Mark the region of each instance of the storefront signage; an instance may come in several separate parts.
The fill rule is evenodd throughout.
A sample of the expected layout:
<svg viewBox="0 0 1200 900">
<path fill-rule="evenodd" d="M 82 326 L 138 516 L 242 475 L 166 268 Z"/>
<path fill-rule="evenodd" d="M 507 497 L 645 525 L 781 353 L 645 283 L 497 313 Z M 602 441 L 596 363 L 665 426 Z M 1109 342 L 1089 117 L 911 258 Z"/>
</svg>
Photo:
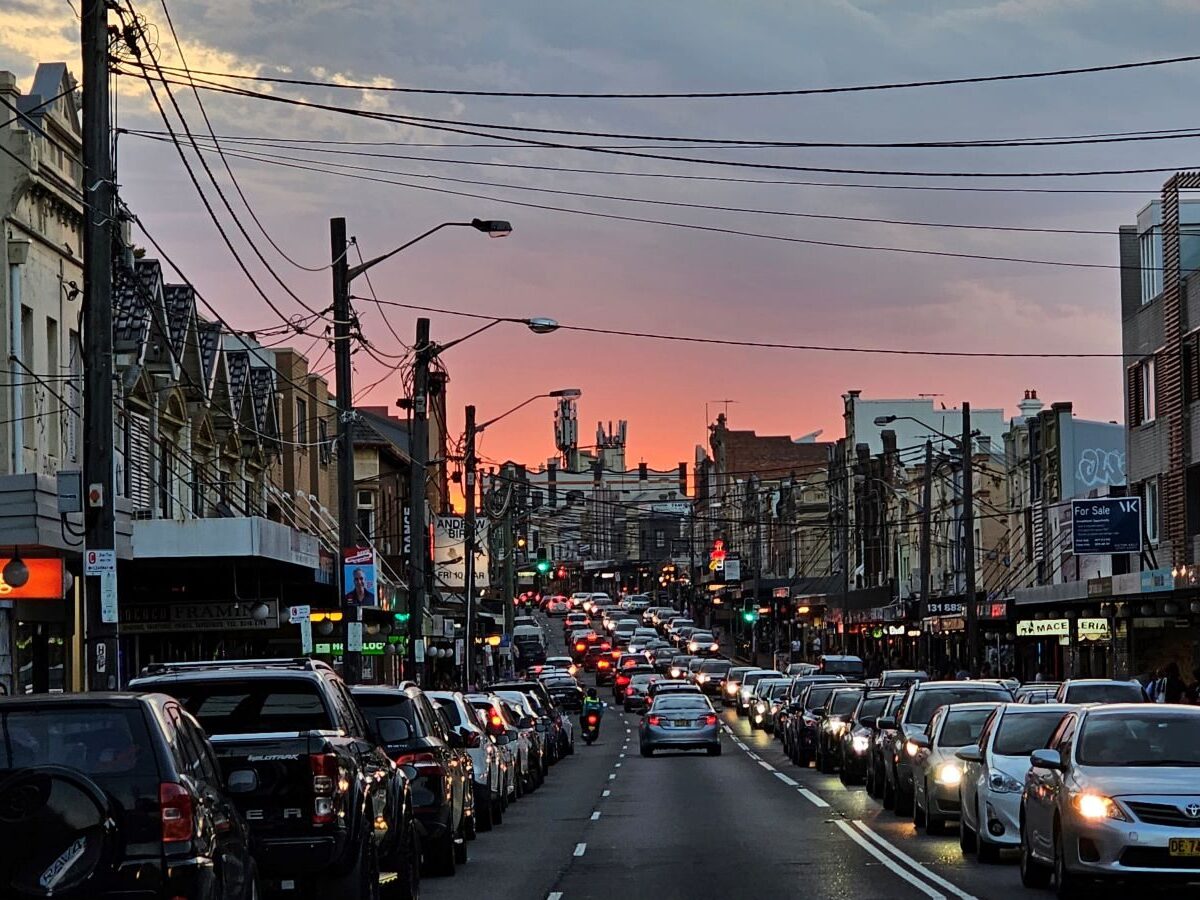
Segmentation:
<svg viewBox="0 0 1200 900">
<path fill-rule="evenodd" d="M 986 602 L 977 603 L 977 617 L 982 620 L 1000 620 L 1007 619 L 1008 615 L 1008 605 L 1007 601 L 990 601 Z"/>
<path fill-rule="evenodd" d="M 1072 501 L 1072 550 L 1074 554 L 1115 554 L 1141 551 L 1142 523 L 1139 497 L 1114 497 Z"/>
<path fill-rule="evenodd" d="M 228 600 L 219 602 L 124 604 L 120 607 L 120 625 L 123 633 L 141 633 L 272 630 L 279 627 L 277 600 L 245 601 Z"/>
<path fill-rule="evenodd" d="M 0 600 L 37 599 L 61 599 L 64 593 L 63 574 L 63 561 L 59 558 L 23 558 L 19 561 L 24 564 L 28 574 L 26 580 L 19 585 L 10 584 L 3 578 L 3 572 L 11 561 L 9 558 L 0 558 Z"/>
<path fill-rule="evenodd" d="M 887 632 L 889 636 L 904 636 L 908 628 L 904 625 L 892 625 L 888 627 Z"/>
<path fill-rule="evenodd" d="M 711 572 L 718 572 L 723 571 L 726 557 L 725 542 L 721 539 L 716 539 L 710 551 L 708 567 Z"/>
<path fill-rule="evenodd" d="M 1016 633 L 1018 637 L 1070 636 L 1070 619 L 1048 619 L 1046 620 L 1022 620 L 1017 623 Z"/>
<path fill-rule="evenodd" d="M 1105 618 L 1082 618 L 1077 621 L 1077 635 L 1080 640 L 1097 641 L 1107 641 L 1111 638 L 1109 620 Z"/>
<path fill-rule="evenodd" d="M 1160 568 L 1151 570 L 1145 570 L 1140 573 L 1140 583 L 1141 593 L 1148 593 L 1174 590 L 1174 579 L 1169 569 Z"/>
<path fill-rule="evenodd" d="M 734 556 L 727 556 L 724 561 L 724 577 L 726 583 L 735 583 L 741 581 L 740 561 L 740 557 Z"/>
<path fill-rule="evenodd" d="M 964 613 L 964 604 L 958 600 L 947 600 L 931 599 L 925 605 L 924 617 L 945 615 L 956 616 L 962 616 Z"/>
</svg>

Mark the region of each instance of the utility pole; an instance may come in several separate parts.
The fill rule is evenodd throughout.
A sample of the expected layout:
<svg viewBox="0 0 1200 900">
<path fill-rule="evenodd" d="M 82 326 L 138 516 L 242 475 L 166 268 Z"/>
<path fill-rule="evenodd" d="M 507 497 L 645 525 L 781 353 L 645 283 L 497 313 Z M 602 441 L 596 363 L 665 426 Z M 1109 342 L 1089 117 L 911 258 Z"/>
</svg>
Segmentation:
<svg viewBox="0 0 1200 900">
<path fill-rule="evenodd" d="M 429 367 L 434 353 L 429 337 L 430 319 L 418 318 L 416 324 L 415 356 L 410 437 L 410 501 L 409 518 L 411 541 L 409 564 L 409 632 L 409 667 L 414 681 L 421 685 L 424 665 L 423 627 L 426 578 L 427 527 L 425 510 L 428 443 L 428 391 Z"/>
<path fill-rule="evenodd" d="M 476 460 L 475 446 L 476 436 L 476 407 L 468 404 L 465 409 L 466 439 L 463 485 L 465 501 L 464 532 L 464 560 L 465 576 L 464 580 L 465 626 L 464 632 L 465 648 L 462 676 L 462 690 L 467 691 L 470 685 L 470 673 L 473 655 L 473 638 L 472 634 L 475 578 L 475 560 L 476 504 L 475 500 Z"/>
<path fill-rule="evenodd" d="M 511 639 L 514 617 L 515 583 L 515 547 L 514 526 L 516 499 L 515 474 L 513 468 L 506 463 L 501 470 L 501 481 L 507 485 L 503 533 L 504 561 L 504 631 Z"/>
<path fill-rule="evenodd" d="M 920 546 L 919 551 L 920 555 L 921 599 L 919 610 L 923 610 L 928 616 L 931 582 L 931 520 L 933 465 L 933 447 L 931 439 L 925 442 L 924 471 L 924 480 L 922 498 L 922 516 Z M 933 659 L 926 659 L 927 670 L 933 673 Z M 926 641 L 927 656 L 931 656 L 931 641 Z"/>
<path fill-rule="evenodd" d="M 338 513 L 339 547 L 343 558 L 339 560 L 343 650 L 343 678 L 347 684 L 357 684 L 361 679 L 361 651 L 349 649 L 361 645 L 362 614 L 360 605 L 352 600 L 354 586 L 347 578 L 346 554 L 358 548 L 355 497 L 351 347 L 351 319 L 347 254 L 346 223 L 343 217 L 330 218 L 331 264 L 333 291 L 334 341 L 337 389 L 337 431 L 339 466 L 338 471 Z"/>
<path fill-rule="evenodd" d="M 86 0 L 82 5 L 83 127 L 84 196 L 83 263 L 83 332 L 86 379 L 84 402 L 84 479 L 88 501 L 85 510 L 85 550 L 115 551 L 112 301 L 114 178 L 110 146 L 108 50 L 108 3 L 104 0 Z M 124 685 L 119 654 L 116 568 L 111 573 L 85 577 L 86 607 L 85 632 L 87 655 L 88 687 L 92 690 L 116 690 Z"/>
<path fill-rule="evenodd" d="M 758 626 L 757 611 L 758 607 L 761 602 L 761 575 L 763 564 L 762 509 L 760 483 L 756 478 L 754 484 L 754 501 L 756 533 L 755 538 L 755 551 L 754 602 L 756 616 L 751 625 L 752 629 L 752 658 L 757 663 L 757 630 Z"/>
<path fill-rule="evenodd" d="M 973 478 L 973 443 L 969 402 L 963 402 L 962 407 L 962 450 L 963 472 L 963 541 L 965 576 L 965 614 L 967 630 L 967 663 L 972 672 L 976 672 L 978 660 L 978 611 L 976 601 L 976 585 L 974 527 Z"/>
</svg>

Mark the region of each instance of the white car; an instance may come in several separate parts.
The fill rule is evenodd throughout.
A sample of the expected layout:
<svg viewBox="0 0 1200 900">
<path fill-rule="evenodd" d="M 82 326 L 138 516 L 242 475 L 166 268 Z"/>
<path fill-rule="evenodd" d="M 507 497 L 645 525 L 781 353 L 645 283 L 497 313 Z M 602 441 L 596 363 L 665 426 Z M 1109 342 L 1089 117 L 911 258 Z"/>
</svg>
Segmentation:
<svg viewBox="0 0 1200 900">
<path fill-rule="evenodd" d="M 481 725 L 476 710 L 460 692 L 428 691 L 427 695 L 442 711 L 451 726 L 460 736 L 473 764 L 474 790 L 474 813 L 477 830 L 488 831 L 502 820 L 504 787 L 500 751 Z"/>
<path fill-rule="evenodd" d="M 960 787 L 963 775 L 963 762 L 955 756 L 958 750 L 978 742 L 984 726 L 999 705 L 988 702 L 969 702 L 942 706 L 935 711 L 924 732 L 912 735 L 909 741 L 919 749 L 913 756 L 914 786 L 913 819 L 915 826 L 924 827 L 927 834 L 941 834 L 948 819 L 957 818 L 960 812 Z"/>
<path fill-rule="evenodd" d="M 515 723 L 510 721 L 506 710 L 499 697 L 492 694 L 469 694 L 466 699 L 480 714 L 486 724 L 487 732 L 501 751 L 502 768 L 505 780 L 504 796 L 507 802 L 518 800 L 525 793 L 523 775 L 529 768 L 530 745 L 527 739 Z"/>
<path fill-rule="evenodd" d="M 1030 754 L 1035 750 L 1044 748 L 1062 719 L 1073 707 L 1065 704 L 1035 704 L 1019 701 L 1000 706 L 985 725 L 978 744 L 962 748 L 956 755 L 964 767 L 960 788 L 960 841 L 964 854 L 975 850 L 981 862 L 996 862 L 1001 849 L 1018 847 L 1020 831 L 1019 816 L 1022 790 L 1030 767 Z"/>
</svg>

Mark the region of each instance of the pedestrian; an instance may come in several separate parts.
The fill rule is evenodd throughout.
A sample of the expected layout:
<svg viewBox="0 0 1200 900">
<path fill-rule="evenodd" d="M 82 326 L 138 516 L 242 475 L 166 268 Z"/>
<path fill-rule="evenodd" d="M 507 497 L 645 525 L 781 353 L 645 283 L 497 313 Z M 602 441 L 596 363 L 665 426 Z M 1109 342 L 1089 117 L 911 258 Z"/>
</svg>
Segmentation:
<svg viewBox="0 0 1200 900">
<path fill-rule="evenodd" d="M 1165 682 L 1166 678 L 1164 669 L 1158 669 L 1152 671 L 1148 680 L 1144 686 L 1144 694 L 1149 702 L 1160 703 L 1165 702 Z"/>
<path fill-rule="evenodd" d="M 1172 661 L 1164 668 L 1163 691 L 1163 702 L 1173 704 L 1183 703 L 1187 692 L 1187 684 L 1181 679 L 1180 668 L 1177 662 Z"/>
</svg>

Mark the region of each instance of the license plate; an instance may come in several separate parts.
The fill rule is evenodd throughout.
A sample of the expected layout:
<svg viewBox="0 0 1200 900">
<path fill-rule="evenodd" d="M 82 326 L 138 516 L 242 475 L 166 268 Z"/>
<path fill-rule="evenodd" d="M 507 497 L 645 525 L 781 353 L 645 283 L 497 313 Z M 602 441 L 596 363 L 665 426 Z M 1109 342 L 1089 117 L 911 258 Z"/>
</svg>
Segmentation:
<svg viewBox="0 0 1200 900">
<path fill-rule="evenodd" d="M 692 724 L 690 720 L 684 719 L 679 720 L 674 720 L 674 725 L 678 727 L 687 727 Z"/>
<path fill-rule="evenodd" d="M 1173 857 L 1200 857 L 1200 838 L 1192 838 L 1171 838 L 1168 845 L 1169 855 Z"/>
</svg>

